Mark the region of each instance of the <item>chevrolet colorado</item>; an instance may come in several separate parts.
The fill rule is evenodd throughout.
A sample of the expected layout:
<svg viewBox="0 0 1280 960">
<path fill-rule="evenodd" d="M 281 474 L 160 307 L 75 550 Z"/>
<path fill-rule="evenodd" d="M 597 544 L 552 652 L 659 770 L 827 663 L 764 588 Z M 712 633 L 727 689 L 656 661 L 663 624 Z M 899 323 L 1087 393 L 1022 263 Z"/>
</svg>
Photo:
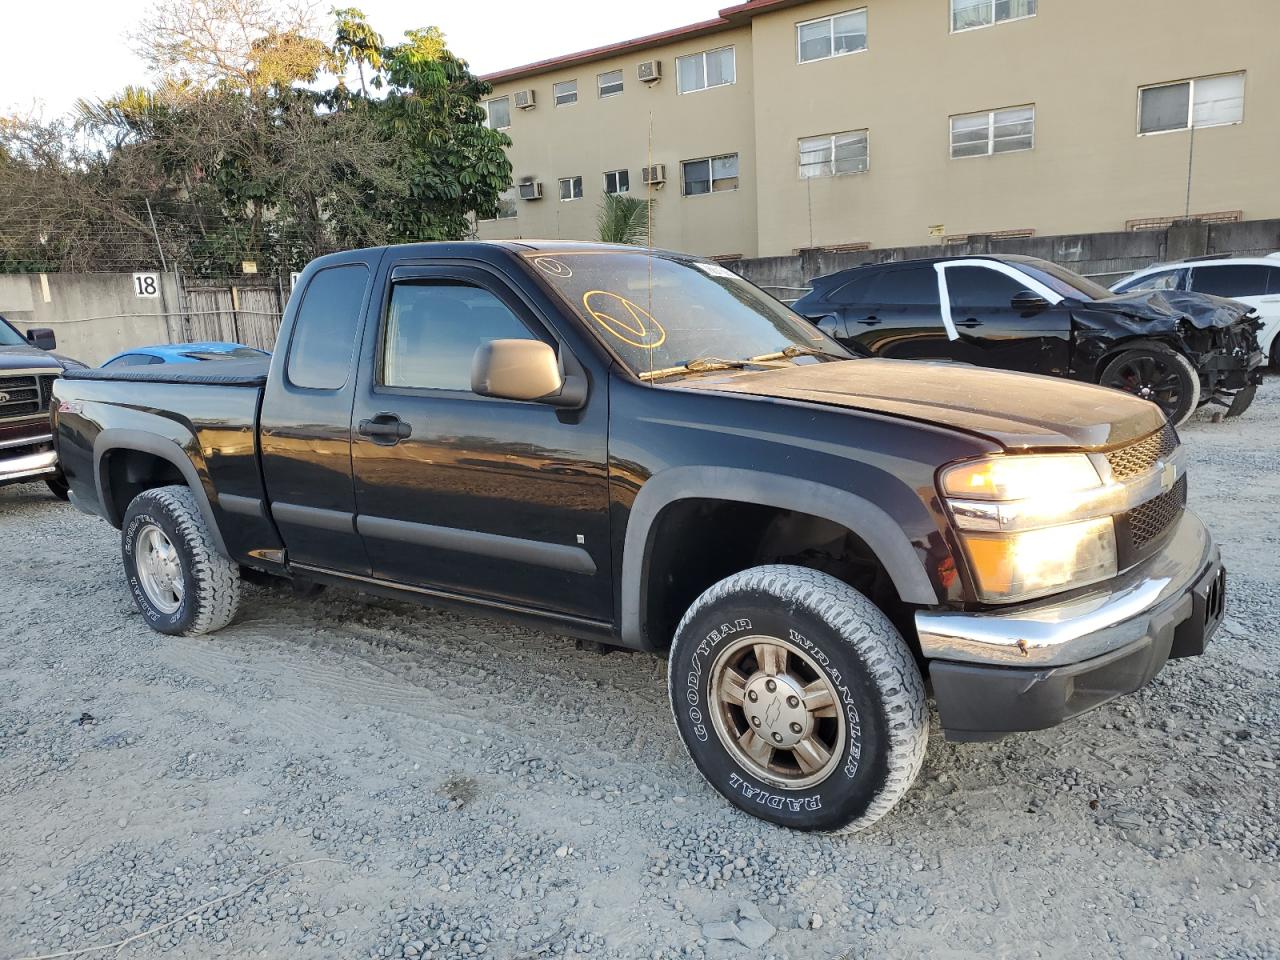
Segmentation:
<svg viewBox="0 0 1280 960">
<path fill-rule="evenodd" d="M 1051 726 L 1146 684 L 1170 659 L 1199 655 L 1223 616 L 1225 579 L 1215 542 L 1186 504 L 1185 462 L 1175 430 L 1154 403 L 1101 387 L 963 366 L 852 358 L 838 343 L 719 264 L 678 254 L 609 245 L 523 241 L 424 244 L 346 252 L 315 260 L 300 277 L 271 360 L 70 372 L 54 385 L 56 441 L 76 506 L 120 528 L 126 583 L 146 621 L 157 631 L 191 636 L 224 627 L 235 615 L 244 570 L 486 612 L 602 644 L 666 653 L 675 727 L 699 770 L 729 801 L 760 817 L 799 829 L 860 830 L 891 810 L 919 773 L 928 736 L 927 683 L 947 737 L 969 741 Z"/>
</svg>

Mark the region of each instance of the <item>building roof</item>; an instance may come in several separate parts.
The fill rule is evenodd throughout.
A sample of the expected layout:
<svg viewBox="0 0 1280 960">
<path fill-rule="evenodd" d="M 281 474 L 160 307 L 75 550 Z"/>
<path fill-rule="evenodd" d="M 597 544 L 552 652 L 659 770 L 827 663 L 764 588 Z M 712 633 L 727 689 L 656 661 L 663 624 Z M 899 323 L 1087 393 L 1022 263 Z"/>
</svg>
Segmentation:
<svg viewBox="0 0 1280 960">
<path fill-rule="evenodd" d="M 480 78 L 490 83 L 495 83 L 535 76 L 558 69 L 596 62 L 625 53 L 636 53 L 678 41 L 714 34 L 746 24 L 757 14 L 797 5 L 810 0 L 749 0 L 721 9 L 715 18 L 631 39 L 539 61 L 487 74 Z"/>
</svg>

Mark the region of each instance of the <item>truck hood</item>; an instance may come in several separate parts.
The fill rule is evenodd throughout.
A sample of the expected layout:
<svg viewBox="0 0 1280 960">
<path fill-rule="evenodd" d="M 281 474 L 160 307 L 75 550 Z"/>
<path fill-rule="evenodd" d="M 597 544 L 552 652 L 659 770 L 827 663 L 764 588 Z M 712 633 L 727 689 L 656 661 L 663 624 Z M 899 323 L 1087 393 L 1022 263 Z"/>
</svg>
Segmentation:
<svg viewBox="0 0 1280 960">
<path fill-rule="evenodd" d="M 1117 390 L 1035 375 L 1003 372 L 959 364 L 871 359 L 856 360 L 802 364 L 764 370 L 718 372 L 673 383 L 675 388 L 753 395 L 867 411 L 952 428 L 991 439 L 1011 451 L 1054 449 L 1102 451 L 1122 446 L 1157 431 L 1166 421 L 1157 405 Z"/>
<path fill-rule="evenodd" d="M 0 371 L 19 369 L 28 370 L 43 369 L 47 368 L 53 371 L 61 370 L 64 366 L 55 356 L 41 349 L 25 344 L 8 346 L 0 346 Z"/>
</svg>

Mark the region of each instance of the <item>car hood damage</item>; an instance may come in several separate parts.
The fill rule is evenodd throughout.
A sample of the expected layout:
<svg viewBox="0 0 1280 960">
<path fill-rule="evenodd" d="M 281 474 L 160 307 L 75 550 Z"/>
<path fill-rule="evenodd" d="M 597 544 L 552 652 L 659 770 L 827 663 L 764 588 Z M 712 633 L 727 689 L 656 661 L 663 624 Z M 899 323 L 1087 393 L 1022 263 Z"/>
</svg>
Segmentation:
<svg viewBox="0 0 1280 960">
<path fill-rule="evenodd" d="M 1235 301 L 1205 294 L 1168 291 L 1154 291 L 1137 294 L 1121 295 L 1103 300 L 1066 302 L 1079 322 L 1095 318 L 1100 327 L 1108 321 L 1124 333 L 1147 334 L 1177 334 L 1179 323 L 1184 321 L 1199 329 L 1229 328 L 1249 318 L 1253 308 Z"/>
<path fill-rule="evenodd" d="M 763 370 L 727 371 L 711 376 L 695 376 L 671 383 L 671 387 L 751 395 L 855 409 L 949 427 L 996 441 L 1008 450 L 1110 450 L 1152 434 L 1166 422 L 1157 405 L 1111 389 L 1030 374 L 1001 373 L 962 364 L 871 359 L 846 361 L 802 364 Z"/>
</svg>

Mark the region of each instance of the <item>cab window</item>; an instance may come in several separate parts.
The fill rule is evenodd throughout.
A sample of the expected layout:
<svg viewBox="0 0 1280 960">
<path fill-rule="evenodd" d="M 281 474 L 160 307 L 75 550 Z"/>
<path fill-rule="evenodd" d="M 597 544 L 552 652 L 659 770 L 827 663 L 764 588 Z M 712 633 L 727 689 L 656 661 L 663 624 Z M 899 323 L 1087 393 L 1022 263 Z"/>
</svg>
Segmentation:
<svg viewBox="0 0 1280 960">
<path fill-rule="evenodd" d="M 306 288 L 295 321 L 286 371 L 288 379 L 294 386 L 313 389 L 340 390 L 349 378 L 356 337 L 359 329 L 360 313 L 369 279 L 369 271 L 362 263 L 325 268 L 313 277 Z"/>
<path fill-rule="evenodd" d="M 396 282 L 390 301 L 383 346 L 381 381 L 383 386 L 459 391 L 470 391 L 472 361 L 477 350 L 484 343 L 497 339 L 536 339 L 525 324 L 492 292 L 476 285 L 452 281 Z"/>
</svg>

